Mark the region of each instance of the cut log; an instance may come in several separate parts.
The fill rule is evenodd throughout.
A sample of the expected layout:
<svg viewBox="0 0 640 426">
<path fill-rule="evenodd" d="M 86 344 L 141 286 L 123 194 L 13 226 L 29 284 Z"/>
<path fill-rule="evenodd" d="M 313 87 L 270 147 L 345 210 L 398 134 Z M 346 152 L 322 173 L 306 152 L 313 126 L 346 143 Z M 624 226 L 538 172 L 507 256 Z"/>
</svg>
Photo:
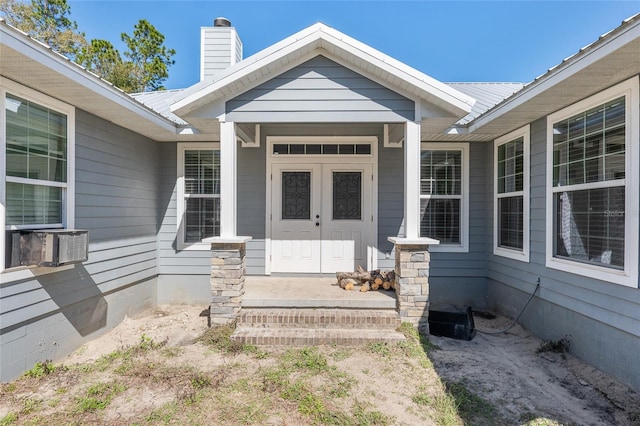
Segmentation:
<svg viewBox="0 0 640 426">
<path fill-rule="evenodd" d="M 383 281 L 382 286 L 383 289 L 385 290 L 389 290 L 391 287 L 391 285 L 389 281 Z"/>
<path fill-rule="evenodd" d="M 336 274 L 336 278 L 340 281 L 344 279 L 353 279 L 358 281 L 363 282 L 371 280 L 371 276 L 369 272 L 365 271 L 363 272 L 337 272 Z"/>
<path fill-rule="evenodd" d="M 357 281 L 351 278 L 344 278 L 339 281 L 340 287 L 346 290 L 353 290 L 354 288 L 358 283 Z"/>
<path fill-rule="evenodd" d="M 375 281 L 370 285 L 370 289 L 374 291 L 377 291 L 380 287 L 381 283 L 376 283 Z"/>
<path fill-rule="evenodd" d="M 363 284 L 360 288 L 360 292 L 366 292 L 370 290 L 370 286 L 367 282 L 366 284 Z"/>
</svg>

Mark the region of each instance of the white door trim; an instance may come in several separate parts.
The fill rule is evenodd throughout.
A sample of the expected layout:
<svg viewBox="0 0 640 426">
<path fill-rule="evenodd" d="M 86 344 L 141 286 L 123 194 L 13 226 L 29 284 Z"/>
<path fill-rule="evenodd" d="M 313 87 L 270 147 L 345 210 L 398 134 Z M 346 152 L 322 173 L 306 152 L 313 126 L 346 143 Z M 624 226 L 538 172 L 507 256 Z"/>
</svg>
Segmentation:
<svg viewBox="0 0 640 426">
<path fill-rule="evenodd" d="M 378 137 L 374 136 L 266 136 L 266 169 L 265 184 L 266 188 L 265 229 L 265 275 L 271 275 L 271 242 L 272 188 L 272 164 L 317 164 L 343 162 L 356 164 L 360 163 L 371 164 L 373 172 L 371 202 L 372 202 L 373 218 L 371 228 L 371 239 L 368 247 L 369 269 L 377 269 L 378 221 Z M 365 155 L 302 155 L 292 154 L 279 156 L 273 154 L 273 145 L 278 143 L 285 144 L 311 144 L 315 143 L 342 144 L 371 143 L 371 154 Z"/>
</svg>

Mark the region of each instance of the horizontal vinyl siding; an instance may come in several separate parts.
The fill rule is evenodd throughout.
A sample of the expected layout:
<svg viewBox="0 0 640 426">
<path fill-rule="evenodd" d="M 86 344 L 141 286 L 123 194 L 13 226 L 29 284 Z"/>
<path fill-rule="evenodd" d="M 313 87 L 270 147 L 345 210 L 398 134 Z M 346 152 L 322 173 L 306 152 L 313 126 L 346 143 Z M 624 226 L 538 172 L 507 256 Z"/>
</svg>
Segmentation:
<svg viewBox="0 0 640 426">
<path fill-rule="evenodd" d="M 396 148 L 383 148 L 383 136 L 379 136 L 378 189 L 378 234 L 377 239 L 378 245 L 377 256 L 378 268 L 385 270 L 395 269 L 395 254 L 393 244 L 388 241 L 388 237 L 404 235 L 404 149 Z"/>
<path fill-rule="evenodd" d="M 210 275 L 211 259 L 210 250 L 177 250 L 176 240 L 177 236 L 177 190 L 176 186 L 177 170 L 177 143 L 164 143 L 160 145 L 161 153 L 161 169 L 158 220 L 160 224 L 158 232 L 158 273 L 172 275 Z"/>
<path fill-rule="evenodd" d="M 413 120 L 415 112 L 414 102 L 322 56 L 318 56 L 242 94 L 226 103 L 227 119 L 240 122 L 375 122 L 387 122 Z"/>
<path fill-rule="evenodd" d="M 53 272 L 42 274 L 40 268 L 21 276 L 30 276 L 0 286 L 0 304 L 1 380 L 9 380 L 39 361 L 58 359 L 89 339 L 107 331 L 128 315 L 155 304 L 155 277 L 157 273 L 156 239 L 157 225 L 156 217 L 159 170 L 159 153 L 157 144 L 125 129 L 115 126 L 82 111 L 76 110 L 76 185 L 75 228 L 89 230 L 89 260 L 83 263 L 60 268 Z"/>
<path fill-rule="evenodd" d="M 432 252 L 429 271 L 430 297 L 432 305 L 469 305 L 476 309 L 484 309 L 486 305 L 486 263 L 487 259 L 486 214 L 486 203 L 485 188 L 487 177 L 486 159 L 487 153 L 492 149 L 489 143 L 481 142 L 475 142 L 469 144 L 469 249 L 468 253 L 446 252 Z"/>
<path fill-rule="evenodd" d="M 522 324 L 543 339 L 556 340 L 566 336 L 570 339 L 572 353 L 634 387 L 640 390 L 640 371 L 637 367 L 637 355 L 640 351 L 640 290 L 551 269 L 545 267 L 546 245 L 546 117 L 531 124 L 531 160 L 530 263 L 525 263 L 489 254 L 488 267 L 489 297 L 497 311 L 515 317 L 535 288 L 536 279 L 540 278 L 540 288 L 521 319 Z M 489 237 L 493 238 L 493 217 L 487 219 Z M 492 188 L 487 188 L 490 212 L 493 212 Z M 493 164 L 493 159 L 488 155 L 486 164 Z"/>
<path fill-rule="evenodd" d="M 238 210 L 237 234 L 243 236 L 251 236 L 252 240 L 247 243 L 246 250 L 246 272 L 250 275 L 265 275 L 265 250 L 266 198 L 266 138 L 262 135 L 265 142 L 261 143 L 259 148 L 238 148 L 238 165 L 237 178 L 238 186 L 237 203 Z"/>
</svg>

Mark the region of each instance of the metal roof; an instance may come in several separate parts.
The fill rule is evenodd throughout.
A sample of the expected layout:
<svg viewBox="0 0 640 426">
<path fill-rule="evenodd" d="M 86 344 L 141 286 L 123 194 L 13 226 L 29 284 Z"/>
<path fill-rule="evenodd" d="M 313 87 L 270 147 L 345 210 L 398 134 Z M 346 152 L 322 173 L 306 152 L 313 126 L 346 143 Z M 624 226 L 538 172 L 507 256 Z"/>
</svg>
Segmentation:
<svg viewBox="0 0 640 426">
<path fill-rule="evenodd" d="M 458 126 L 467 124 L 524 87 L 525 83 L 497 83 L 477 82 L 475 83 L 446 83 L 451 87 L 476 99 L 476 101 L 470 113 L 457 122 Z"/>
<path fill-rule="evenodd" d="M 136 93 L 130 94 L 134 99 L 150 108 L 179 125 L 188 125 L 188 123 L 170 111 L 170 106 L 176 97 L 179 97 L 186 89 L 174 89 L 172 90 Z"/>
</svg>

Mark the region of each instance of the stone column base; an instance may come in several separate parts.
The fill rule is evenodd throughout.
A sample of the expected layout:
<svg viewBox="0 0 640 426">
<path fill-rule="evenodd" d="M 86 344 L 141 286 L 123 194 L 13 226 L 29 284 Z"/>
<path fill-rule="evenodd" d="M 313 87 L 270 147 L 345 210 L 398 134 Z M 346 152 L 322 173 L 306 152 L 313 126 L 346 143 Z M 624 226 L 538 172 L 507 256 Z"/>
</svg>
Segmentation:
<svg viewBox="0 0 640 426">
<path fill-rule="evenodd" d="M 429 308 L 429 272 L 430 254 L 428 250 L 429 245 L 438 243 L 438 240 L 424 239 L 411 240 L 390 237 L 389 240 L 395 244 L 395 264 L 397 308 L 402 321 L 410 322 L 423 334 L 429 334 L 428 316 Z"/>
<path fill-rule="evenodd" d="M 244 286 L 245 282 L 246 265 L 245 256 L 247 239 L 229 240 L 211 239 L 211 282 L 212 302 L 210 308 L 210 325 L 227 325 L 235 323 L 241 309 L 241 303 L 245 290 Z"/>
</svg>

